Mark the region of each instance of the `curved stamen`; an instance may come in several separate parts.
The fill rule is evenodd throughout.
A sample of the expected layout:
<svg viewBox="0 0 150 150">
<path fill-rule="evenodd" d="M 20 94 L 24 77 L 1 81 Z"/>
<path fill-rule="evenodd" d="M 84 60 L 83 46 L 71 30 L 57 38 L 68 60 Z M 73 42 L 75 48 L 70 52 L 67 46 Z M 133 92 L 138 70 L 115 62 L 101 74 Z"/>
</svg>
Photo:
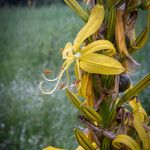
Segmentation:
<svg viewBox="0 0 150 150">
<path fill-rule="evenodd" d="M 77 70 L 78 80 L 82 81 L 81 80 L 81 74 L 79 64 L 79 59 L 76 59 Z M 79 82 L 79 90 L 81 86 L 81 82 Z"/>
<path fill-rule="evenodd" d="M 55 78 L 53 79 L 49 79 L 44 75 L 46 74 L 43 74 L 43 78 L 47 81 L 52 82 L 58 80 L 59 77 L 61 73 Z M 62 66 L 62 68 L 67 69 L 67 64 L 70 63 L 66 60 Z"/>
<path fill-rule="evenodd" d="M 59 78 L 59 74 L 56 78 L 52 79 L 48 79 L 45 75 L 46 74 L 43 74 L 43 78 L 47 81 L 48 81 L 52 82 L 57 80 Z"/>
<path fill-rule="evenodd" d="M 66 86 L 65 86 L 60 90 L 66 90 L 64 89 L 68 88 L 70 80 L 70 77 L 67 69 L 66 72 L 67 78 L 67 82 Z"/>
<path fill-rule="evenodd" d="M 54 88 L 50 91 L 44 91 L 42 88 L 42 84 L 45 82 L 43 81 L 41 82 L 39 86 L 40 89 L 43 94 L 52 94 L 57 88 L 61 79 L 63 74 L 65 70 L 65 68 L 60 74 L 58 77 L 58 79 Z"/>
<path fill-rule="evenodd" d="M 64 68 L 60 73 L 61 74 L 57 75 L 59 76 L 54 79 L 47 79 L 43 74 L 43 76 L 45 80 L 50 82 L 57 81 L 55 87 L 50 91 L 46 91 L 42 89 L 42 84 L 43 86 L 44 81 L 41 82 L 39 86 L 40 89 L 43 94 L 51 94 L 56 90 L 59 85 L 61 79 L 65 71 L 67 71 L 71 64 L 73 63 L 74 59 L 73 60 L 64 62 L 64 66 L 63 64 Z M 69 79 L 67 74 L 68 82 L 67 84 L 69 84 Z"/>
</svg>

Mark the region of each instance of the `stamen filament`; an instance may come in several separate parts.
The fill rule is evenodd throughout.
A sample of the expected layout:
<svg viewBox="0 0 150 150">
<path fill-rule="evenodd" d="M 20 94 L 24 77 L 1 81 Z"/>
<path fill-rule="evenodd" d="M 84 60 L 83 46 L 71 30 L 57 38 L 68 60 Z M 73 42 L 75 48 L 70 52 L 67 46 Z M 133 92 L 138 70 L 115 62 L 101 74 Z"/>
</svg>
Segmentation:
<svg viewBox="0 0 150 150">
<path fill-rule="evenodd" d="M 49 82 L 52 82 L 57 81 L 54 88 L 50 91 L 44 91 L 42 88 L 42 83 L 43 85 L 44 81 L 41 82 L 39 86 L 40 89 L 43 94 L 48 94 L 46 95 L 51 94 L 57 89 L 57 88 L 59 85 L 61 79 L 65 71 L 67 71 L 71 64 L 73 63 L 74 59 L 73 59 L 69 61 L 65 60 L 67 61 L 65 61 L 63 66 L 65 66 L 63 70 L 62 70 L 58 76 L 59 77 L 57 77 L 54 79 L 48 79 L 44 76 L 46 75 L 43 75 L 44 79 Z M 62 89 L 66 89 L 64 88 L 68 87 L 69 82 L 70 78 L 69 80 L 69 75 L 67 75 L 68 81 L 67 86 L 66 86 Z"/>
</svg>

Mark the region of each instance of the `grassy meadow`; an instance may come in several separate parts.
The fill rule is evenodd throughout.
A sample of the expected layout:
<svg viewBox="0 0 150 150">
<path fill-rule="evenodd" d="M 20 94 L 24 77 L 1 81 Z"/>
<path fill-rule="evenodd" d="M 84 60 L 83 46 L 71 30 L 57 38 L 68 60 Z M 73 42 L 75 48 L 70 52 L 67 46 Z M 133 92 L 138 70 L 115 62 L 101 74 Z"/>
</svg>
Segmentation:
<svg viewBox="0 0 150 150">
<path fill-rule="evenodd" d="M 67 41 L 72 41 L 83 24 L 80 20 L 70 9 L 65 6 L 61 6 L 57 6 L 34 8 L 1 8 L 0 11 L 0 149 L 5 150 L 39 150 L 46 146 L 51 145 L 72 150 L 77 146 L 73 133 L 73 127 L 79 124 L 77 117 L 78 113 L 69 102 L 66 97 L 64 91 L 58 91 L 51 95 L 42 95 L 39 89 L 39 84 L 42 79 L 42 71 L 47 68 L 53 70 L 53 75 L 56 75 L 59 70 L 62 63 L 60 47 L 62 49 Z M 149 66 L 150 62 L 148 51 L 150 47 L 150 42 L 134 56 L 139 63 L 141 63 L 141 68 L 131 77 L 134 84 L 142 77 L 147 74 L 150 70 Z M 150 92 L 150 88 L 144 91 L 140 96 L 145 108 L 150 112 L 150 102 L 149 98 Z M 142 31 L 142 26 L 145 22 L 146 17 L 142 14 L 138 23 L 137 28 L 138 32 Z M 49 85 L 50 89 L 54 85 Z"/>
</svg>

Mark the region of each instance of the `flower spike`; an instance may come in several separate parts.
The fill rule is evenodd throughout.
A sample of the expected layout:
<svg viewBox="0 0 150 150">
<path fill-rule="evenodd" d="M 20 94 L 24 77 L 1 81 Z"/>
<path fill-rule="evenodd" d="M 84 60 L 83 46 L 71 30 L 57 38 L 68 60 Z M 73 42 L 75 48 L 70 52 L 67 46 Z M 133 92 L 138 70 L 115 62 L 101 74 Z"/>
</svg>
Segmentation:
<svg viewBox="0 0 150 150">
<path fill-rule="evenodd" d="M 41 91 L 45 94 L 51 94 L 56 90 L 65 71 L 68 71 L 69 67 L 75 60 L 77 68 L 78 79 L 81 80 L 81 76 L 80 69 L 90 73 L 106 74 L 109 75 L 119 74 L 125 71 L 125 70 L 120 63 L 120 62 L 113 58 L 112 57 L 116 52 L 116 51 L 112 43 L 106 40 L 100 40 L 93 42 L 89 44 L 85 47 L 81 47 L 83 41 L 97 31 L 100 27 L 103 21 L 104 17 L 104 7 L 98 4 L 92 9 L 92 10 L 91 14 L 87 23 L 81 30 L 77 35 L 76 39 L 74 40 L 74 44 L 73 46 L 71 42 L 68 42 L 62 52 L 62 59 L 66 59 L 62 66 L 62 70 L 63 69 L 57 77 L 53 79 L 48 79 L 44 74 L 43 77 L 45 81 L 52 82 L 56 81 L 56 85 L 55 86 L 52 90 L 47 92 L 42 89 L 43 81 L 40 83 L 40 87 Z M 63 89 L 67 88 L 69 83 L 69 77 L 67 74 L 68 81 L 66 86 L 61 89 Z M 104 52 L 104 55 L 100 54 L 96 53 L 101 51 Z M 79 83 L 79 87 L 78 87 L 80 90 L 81 83 Z M 107 55 L 109 56 L 105 56 L 105 55 Z"/>
</svg>

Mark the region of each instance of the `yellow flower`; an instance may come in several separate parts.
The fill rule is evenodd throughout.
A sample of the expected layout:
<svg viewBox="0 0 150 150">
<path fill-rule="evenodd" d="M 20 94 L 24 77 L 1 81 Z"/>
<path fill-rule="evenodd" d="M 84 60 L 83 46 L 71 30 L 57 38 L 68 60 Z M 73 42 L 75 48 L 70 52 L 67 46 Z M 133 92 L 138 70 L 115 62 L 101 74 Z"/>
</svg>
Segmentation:
<svg viewBox="0 0 150 150">
<path fill-rule="evenodd" d="M 144 121 L 147 120 L 148 120 L 148 116 L 144 109 L 143 109 L 141 104 L 139 100 L 137 100 L 136 96 L 134 99 L 129 102 L 129 103 L 133 110 L 133 116 L 134 118 L 133 123 L 134 127 L 136 130 L 139 136 L 140 137 L 143 144 L 144 150 L 149 150 L 150 148 L 150 142 L 149 144 L 150 138 L 148 134 L 145 130 L 143 126 Z"/>
<path fill-rule="evenodd" d="M 63 149 L 57 148 L 55 147 L 49 146 L 43 149 L 44 150 L 65 150 Z"/>
<path fill-rule="evenodd" d="M 116 51 L 112 43 L 106 40 L 98 40 L 91 43 L 85 47 L 83 47 L 83 43 L 86 39 L 97 31 L 100 27 L 103 21 L 104 17 L 104 7 L 98 4 L 92 9 L 91 14 L 87 23 L 80 31 L 77 35 L 74 41 L 74 42 L 73 46 L 69 41 L 66 45 L 63 51 L 62 52 L 62 58 L 66 60 L 65 61 L 62 66 L 62 69 L 59 74 L 55 79 L 47 79 L 44 74 L 43 76 L 46 81 L 54 82 L 52 81 L 57 81 L 55 86 L 54 89 L 48 92 L 44 91 L 42 88 L 43 80 L 40 84 L 41 91 L 46 94 L 50 94 L 54 92 L 57 88 L 63 75 L 65 71 L 67 72 L 68 82 L 64 89 L 69 85 L 69 79 L 68 70 L 70 66 L 73 62 L 76 62 L 77 69 L 76 71 L 78 75 L 78 79 L 81 80 L 81 76 L 80 69 L 81 69 L 89 73 L 93 73 L 109 75 L 119 74 L 125 71 L 125 70 L 122 66 L 117 60 L 112 57 L 116 52 Z M 99 54 L 94 52 L 103 52 L 103 54 Z"/>
<path fill-rule="evenodd" d="M 117 135 L 113 141 L 112 144 L 115 148 L 120 149 L 121 149 L 122 145 L 123 144 L 127 146 L 132 150 L 140 150 L 140 147 L 139 146 L 134 139 L 129 136 L 125 134 L 119 134 L 121 135 Z"/>
</svg>

